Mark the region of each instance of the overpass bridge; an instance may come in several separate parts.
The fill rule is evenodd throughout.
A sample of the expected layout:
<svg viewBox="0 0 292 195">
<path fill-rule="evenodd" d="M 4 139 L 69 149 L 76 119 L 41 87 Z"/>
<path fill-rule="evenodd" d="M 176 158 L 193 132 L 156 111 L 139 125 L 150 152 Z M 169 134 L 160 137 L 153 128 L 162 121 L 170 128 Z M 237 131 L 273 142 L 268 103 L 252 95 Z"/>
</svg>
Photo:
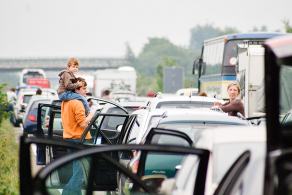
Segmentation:
<svg viewBox="0 0 292 195">
<path fill-rule="evenodd" d="M 20 71 L 25 68 L 41 68 L 41 69 L 53 71 L 53 70 L 58 71 L 64 69 L 66 66 L 68 58 L 58 58 L 53 57 L 49 58 L 0 58 L 0 70 L 1 72 L 6 71 Z M 112 68 L 116 68 L 121 66 L 125 66 L 129 65 L 129 63 L 126 59 L 122 58 L 78 58 L 80 62 L 80 69 L 86 71 L 101 69 Z"/>
<path fill-rule="evenodd" d="M 17 86 L 19 78 L 19 74 L 22 69 L 29 68 L 38 68 L 42 69 L 46 72 L 47 78 L 49 78 L 53 87 L 56 87 L 58 84 L 58 72 L 66 68 L 68 58 L 63 58 L 49 57 L 47 58 L 0 58 L 0 84 L 5 83 L 8 87 L 12 87 Z M 94 75 L 95 71 L 99 69 L 116 68 L 123 66 L 128 66 L 129 62 L 123 58 L 84 58 L 80 57 L 79 59 L 80 63 L 80 67 L 79 72 L 91 75 Z"/>
</svg>

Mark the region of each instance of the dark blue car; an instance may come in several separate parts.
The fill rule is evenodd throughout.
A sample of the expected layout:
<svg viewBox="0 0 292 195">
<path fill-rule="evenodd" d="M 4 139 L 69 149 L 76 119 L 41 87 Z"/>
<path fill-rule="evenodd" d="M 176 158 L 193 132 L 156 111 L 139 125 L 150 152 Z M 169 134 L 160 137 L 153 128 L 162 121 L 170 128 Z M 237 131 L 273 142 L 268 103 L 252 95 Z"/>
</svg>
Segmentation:
<svg viewBox="0 0 292 195">
<path fill-rule="evenodd" d="M 29 134 L 31 134 L 36 133 L 37 129 L 37 115 L 38 107 L 39 103 L 50 103 L 52 102 L 52 98 L 45 96 L 33 96 L 28 105 L 27 108 L 26 112 L 23 119 L 23 132 Z"/>
</svg>

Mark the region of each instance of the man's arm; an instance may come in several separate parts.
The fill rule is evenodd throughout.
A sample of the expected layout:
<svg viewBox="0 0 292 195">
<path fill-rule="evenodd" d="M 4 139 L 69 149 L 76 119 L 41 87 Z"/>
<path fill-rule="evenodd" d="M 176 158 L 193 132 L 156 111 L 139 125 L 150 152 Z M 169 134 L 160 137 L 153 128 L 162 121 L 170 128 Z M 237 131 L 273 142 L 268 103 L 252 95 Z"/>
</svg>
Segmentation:
<svg viewBox="0 0 292 195">
<path fill-rule="evenodd" d="M 78 100 L 76 105 L 75 108 L 75 118 L 80 127 L 85 128 L 89 125 L 88 124 L 94 115 L 95 113 L 95 111 L 91 111 L 87 117 L 86 117 L 85 113 L 85 109 L 81 101 Z"/>
</svg>

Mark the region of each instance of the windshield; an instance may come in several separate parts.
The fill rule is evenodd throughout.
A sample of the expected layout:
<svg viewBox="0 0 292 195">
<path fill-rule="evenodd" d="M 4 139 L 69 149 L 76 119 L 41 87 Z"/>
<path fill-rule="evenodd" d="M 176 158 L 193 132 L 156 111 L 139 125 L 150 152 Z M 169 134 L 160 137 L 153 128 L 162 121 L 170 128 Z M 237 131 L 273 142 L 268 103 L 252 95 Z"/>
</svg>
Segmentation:
<svg viewBox="0 0 292 195">
<path fill-rule="evenodd" d="M 213 102 L 193 101 L 187 101 L 189 102 L 183 101 L 173 101 L 171 102 L 161 102 L 157 104 L 156 108 L 209 108 L 213 106 Z"/>
</svg>

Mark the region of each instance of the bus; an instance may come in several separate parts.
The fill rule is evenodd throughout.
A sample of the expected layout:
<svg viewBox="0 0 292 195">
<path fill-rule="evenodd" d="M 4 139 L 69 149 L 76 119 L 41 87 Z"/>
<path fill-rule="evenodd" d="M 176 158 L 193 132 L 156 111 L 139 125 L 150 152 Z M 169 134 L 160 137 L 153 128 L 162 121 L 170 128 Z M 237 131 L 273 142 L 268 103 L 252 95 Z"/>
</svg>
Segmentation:
<svg viewBox="0 0 292 195">
<path fill-rule="evenodd" d="M 30 84 L 29 83 L 29 80 L 32 78 L 40 78 L 45 79 L 46 77 L 46 75 L 43 69 L 23 69 L 20 74 L 19 79 L 19 86 L 26 85 Z"/>
<path fill-rule="evenodd" d="M 238 66 L 238 62 L 239 48 L 242 47 L 247 48 L 254 45 L 261 45 L 267 39 L 277 36 L 284 35 L 281 33 L 243 33 L 239 34 L 233 34 L 221 36 L 215 38 L 209 39 L 204 41 L 202 48 L 201 56 L 194 61 L 193 68 L 193 74 L 197 75 L 198 79 L 198 92 L 206 92 L 210 96 L 215 97 L 221 99 L 228 99 L 227 89 L 227 85 L 231 82 L 237 81 L 239 71 Z M 257 69 L 256 65 L 254 65 L 253 69 Z"/>
</svg>

